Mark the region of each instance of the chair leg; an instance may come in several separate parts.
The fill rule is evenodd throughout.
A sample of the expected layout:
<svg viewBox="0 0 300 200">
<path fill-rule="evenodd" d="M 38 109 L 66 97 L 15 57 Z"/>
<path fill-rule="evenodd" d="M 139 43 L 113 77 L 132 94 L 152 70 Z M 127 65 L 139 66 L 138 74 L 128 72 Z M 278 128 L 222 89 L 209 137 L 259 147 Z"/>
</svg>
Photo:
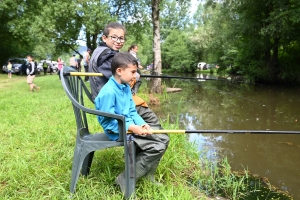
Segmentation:
<svg viewBox="0 0 300 200">
<path fill-rule="evenodd" d="M 82 172 L 81 170 L 82 175 L 87 176 L 89 174 L 93 158 L 94 154 L 94 150 L 93 152 L 90 152 L 85 158 L 82 165 Z"/>
<path fill-rule="evenodd" d="M 79 150 L 78 154 L 76 150 L 74 153 L 74 156 L 72 166 L 71 178 L 70 191 L 72 193 L 76 192 L 75 191 L 76 186 L 79 176 L 82 164 L 81 165 L 83 158 L 82 160 L 82 156 Z M 75 150 L 77 147 L 76 145 L 76 147 Z"/>
<path fill-rule="evenodd" d="M 70 192 L 73 193 L 75 192 L 76 185 L 79 177 L 80 172 L 82 169 L 82 174 L 86 176 L 87 176 L 91 165 L 94 153 L 95 152 L 89 152 L 82 149 L 83 148 L 80 144 L 76 144 L 75 148 L 73 161 L 72 168 L 71 181 L 70 188 Z M 84 164 L 85 163 L 87 164 Z"/>
<path fill-rule="evenodd" d="M 131 197 L 135 190 L 136 183 L 135 170 L 136 172 L 135 163 L 136 147 L 134 142 L 132 141 L 128 141 L 127 144 L 127 149 L 125 146 L 125 175 L 126 183 L 125 194 L 125 198 L 128 199 Z"/>
</svg>

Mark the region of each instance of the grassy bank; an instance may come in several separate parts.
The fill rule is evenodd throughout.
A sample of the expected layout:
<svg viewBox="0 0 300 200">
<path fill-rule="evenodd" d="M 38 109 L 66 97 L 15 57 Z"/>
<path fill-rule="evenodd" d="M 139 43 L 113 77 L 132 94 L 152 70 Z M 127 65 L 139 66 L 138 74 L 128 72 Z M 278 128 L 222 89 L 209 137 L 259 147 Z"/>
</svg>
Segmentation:
<svg viewBox="0 0 300 200">
<path fill-rule="evenodd" d="M 70 199 L 71 195 L 69 189 L 75 139 L 75 120 L 71 104 L 64 92 L 57 75 L 37 76 L 35 82 L 42 89 L 38 92 L 30 93 L 25 76 L 14 76 L 9 80 L 6 74 L 0 74 L 0 114 L 1 118 L 0 131 L 0 163 L 0 199 Z M 199 160 L 199 153 L 193 144 L 189 143 L 184 134 L 172 134 L 169 147 L 160 164 L 155 178 L 165 185 L 160 187 L 149 183 L 144 180 L 139 181 L 136 188 L 137 199 L 150 200 L 173 199 L 171 200 L 211 199 L 206 196 L 215 196 L 221 194 L 231 199 L 249 199 L 246 195 L 260 190 L 260 186 L 250 190 L 247 186 L 249 174 L 245 172 L 237 178 L 231 171 L 226 158 L 217 165 L 207 160 Z M 90 175 L 86 178 L 80 177 L 76 188 L 77 190 L 72 199 L 123 199 L 118 187 L 114 185 L 115 177 L 124 169 L 123 152 L 122 148 L 114 148 L 96 152 Z M 101 129 L 95 117 L 91 116 L 89 120 L 91 132 L 95 132 Z M 176 129 L 176 125 L 168 123 L 168 119 L 163 119 L 165 129 Z M 148 95 L 140 93 L 141 97 L 148 99 Z M 166 93 L 163 98 L 169 98 Z M 280 197 L 275 199 L 284 199 Z"/>
<path fill-rule="evenodd" d="M 75 122 L 71 105 L 63 90 L 57 75 L 37 76 L 35 82 L 42 89 L 38 92 L 30 93 L 25 76 L 15 76 L 11 79 L 7 79 L 7 74 L 0 74 L 0 114 L 1 118 L 0 133 L 1 144 L 0 149 L 1 154 L 0 177 L 0 199 L 66 199 L 70 198 L 69 187 L 75 139 Z M 160 165 L 155 178 L 165 185 L 161 187 L 150 185 L 144 180 L 137 183 L 137 198 L 142 199 L 207 199 L 194 187 L 190 187 L 188 179 L 194 180 L 199 174 L 199 157 L 192 145 L 187 142 L 184 135 L 172 135 L 169 148 Z M 96 152 L 91 172 L 88 178 L 80 178 L 77 185 L 77 192 L 72 199 L 123 199 L 119 189 L 114 184 L 114 178 L 124 169 L 122 148 L 115 148 Z M 95 118 L 90 119 L 92 132 L 100 129 Z"/>
</svg>

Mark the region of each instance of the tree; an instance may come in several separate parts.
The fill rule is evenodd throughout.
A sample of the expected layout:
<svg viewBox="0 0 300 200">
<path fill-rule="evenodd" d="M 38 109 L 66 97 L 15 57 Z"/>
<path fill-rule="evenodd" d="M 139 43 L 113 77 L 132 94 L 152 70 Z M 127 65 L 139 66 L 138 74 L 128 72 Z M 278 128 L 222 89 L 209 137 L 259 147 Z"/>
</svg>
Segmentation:
<svg viewBox="0 0 300 200">
<path fill-rule="evenodd" d="M 172 28 L 183 28 L 185 27 L 185 23 L 187 18 L 181 16 L 185 16 L 186 11 L 185 13 L 187 7 L 184 5 L 188 5 L 189 1 L 179 0 L 178 1 L 166 0 L 163 3 L 159 0 L 151 0 L 152 12 L 153 35 L 153 39 L 154 63 L 153 69 L 155 74 L 160 74 L 162 68 L 161 49 L 160 42 L 161 44 L 160 19 L 160 9 L 165 7 L 166 9 L 164 10 L 165 18 L 165 27 L 170 27 L 165 29 L 171 32 Z M 155 78 L 151 80 L 151 84 L 150 93 L 161 93 L 161 79 Z M 176 6 L 183 9 L 179 9 L 179 14 L 175 14 L 173 13 L 178 13 L 176 9 L 175 10 Z M 178 21 L 175 20 L 178 19 Z M 167 9 L 170 8 L 172 9 Z"/>
<path fill-rule="evenodd" d="M 24 8 L 24 2 L 18 0 L 14 1 L 10 0 L 3 0 L 0 4 L 0 30 L 1 28 L 0 37 L 0 63 L 2 64 L 12 57 L 25 57 L 28 53 L 32 52 L 34 45 L 29 39 L 30 37 L 29 30 L 26 26 L 22 26 L 16 23 L 19 20 L 24 17 L 24 13 L 20 12 L 20 8 Z"/>
<path fill-rule="evenodd" d="M 154 62 L 153 69 L 156 74 L 160 74 L 161 72 L 162 65 L 161 56 L 160 35 L 160 24 L 159 19 L 160 11 L 159 7 L 160 3 L 160 0 L 151 0 L 152 9 L 152 13 L 153 33 L 153 40 Z M 159 78 L 153 78 L 155 79 L 151 79 L 151 84 L 150 93 L 161 93 L 161 79 Z"/>
</svg>

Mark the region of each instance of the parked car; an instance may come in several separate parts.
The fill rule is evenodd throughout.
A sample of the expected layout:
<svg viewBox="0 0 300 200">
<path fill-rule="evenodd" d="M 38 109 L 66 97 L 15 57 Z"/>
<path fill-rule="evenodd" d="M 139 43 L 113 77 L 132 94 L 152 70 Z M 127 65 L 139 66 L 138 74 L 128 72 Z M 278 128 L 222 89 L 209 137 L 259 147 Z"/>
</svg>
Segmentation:
<svg viewBox="0 0 300 200">
<path fill-rule="evenodd" d="M 50 60 L 46 60 L 47 65 L 48 65 L 47 72 L 48 73 L 50 73 L 50 68 L 51 68 L 53 73 L 56 73 L 58 70 L 57 63 L 56 61 L 52 61 L 52 63 Z M 43 63 L 45 60 L 41 60 L 37 67 L 39 72 L 43 72 Z"/>
<path fill-rule="evenodd" d="M 4 73 L 8 73 L 7 67 L 8 61 L 10 61 L 12 65 L 12 73 L 19 74 L 19 75 L 26 74 L 27 63 L 27 59 L 25 58 L 10 58 L 2 67 L 2 72 Z"/>
<path fill-rule="evenodd" d="M 205 64 L 203 67 L 203 70 L 205 70 L 209 69 L 209 64 Z"/>
<path fill-rule="evenodd" d="M 203 70 L 211 69 L 212 68 L 216 68 L 216 64 L 214 63 L 210 64 L 206 64 L 203 66 Z"/>
</svg>

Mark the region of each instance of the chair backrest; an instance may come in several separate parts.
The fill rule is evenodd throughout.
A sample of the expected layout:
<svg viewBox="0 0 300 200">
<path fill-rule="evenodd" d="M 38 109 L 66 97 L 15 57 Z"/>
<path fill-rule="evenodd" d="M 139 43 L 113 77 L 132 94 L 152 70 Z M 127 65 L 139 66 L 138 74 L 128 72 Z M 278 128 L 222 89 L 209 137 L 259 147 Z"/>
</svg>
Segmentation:
<svg viewBox="0 0 300 200">
<path fill-rule="evenodd" d="M 113 114 L 105 112 L 102 112 L 98 110 L 89 108 L 85 106 L 85 101 L 88 100 L 94 103 L 92 99 L 91 93 L 80 76 L 72 76 L 72 72 L 77 72 L 76 70 L 70 67 L 65 67 L 60 71 L 61 81 L 64 89 L 67 95 L 72 103 L 75 116 L 76 120 L 77 129 L 79 134 L 85 134 L 90 131 L 80 131 L 86 129 L 88 130 L 87 114 L 91 114 L 99 116 L 103 116 L 113 118 L 118 121 L 119 135 L 120 134 L 118 141 L 126 141 L 125 117 L 121 115 Z M 82 138 L 85 135 L 81 135 Z"/>
</svg>

